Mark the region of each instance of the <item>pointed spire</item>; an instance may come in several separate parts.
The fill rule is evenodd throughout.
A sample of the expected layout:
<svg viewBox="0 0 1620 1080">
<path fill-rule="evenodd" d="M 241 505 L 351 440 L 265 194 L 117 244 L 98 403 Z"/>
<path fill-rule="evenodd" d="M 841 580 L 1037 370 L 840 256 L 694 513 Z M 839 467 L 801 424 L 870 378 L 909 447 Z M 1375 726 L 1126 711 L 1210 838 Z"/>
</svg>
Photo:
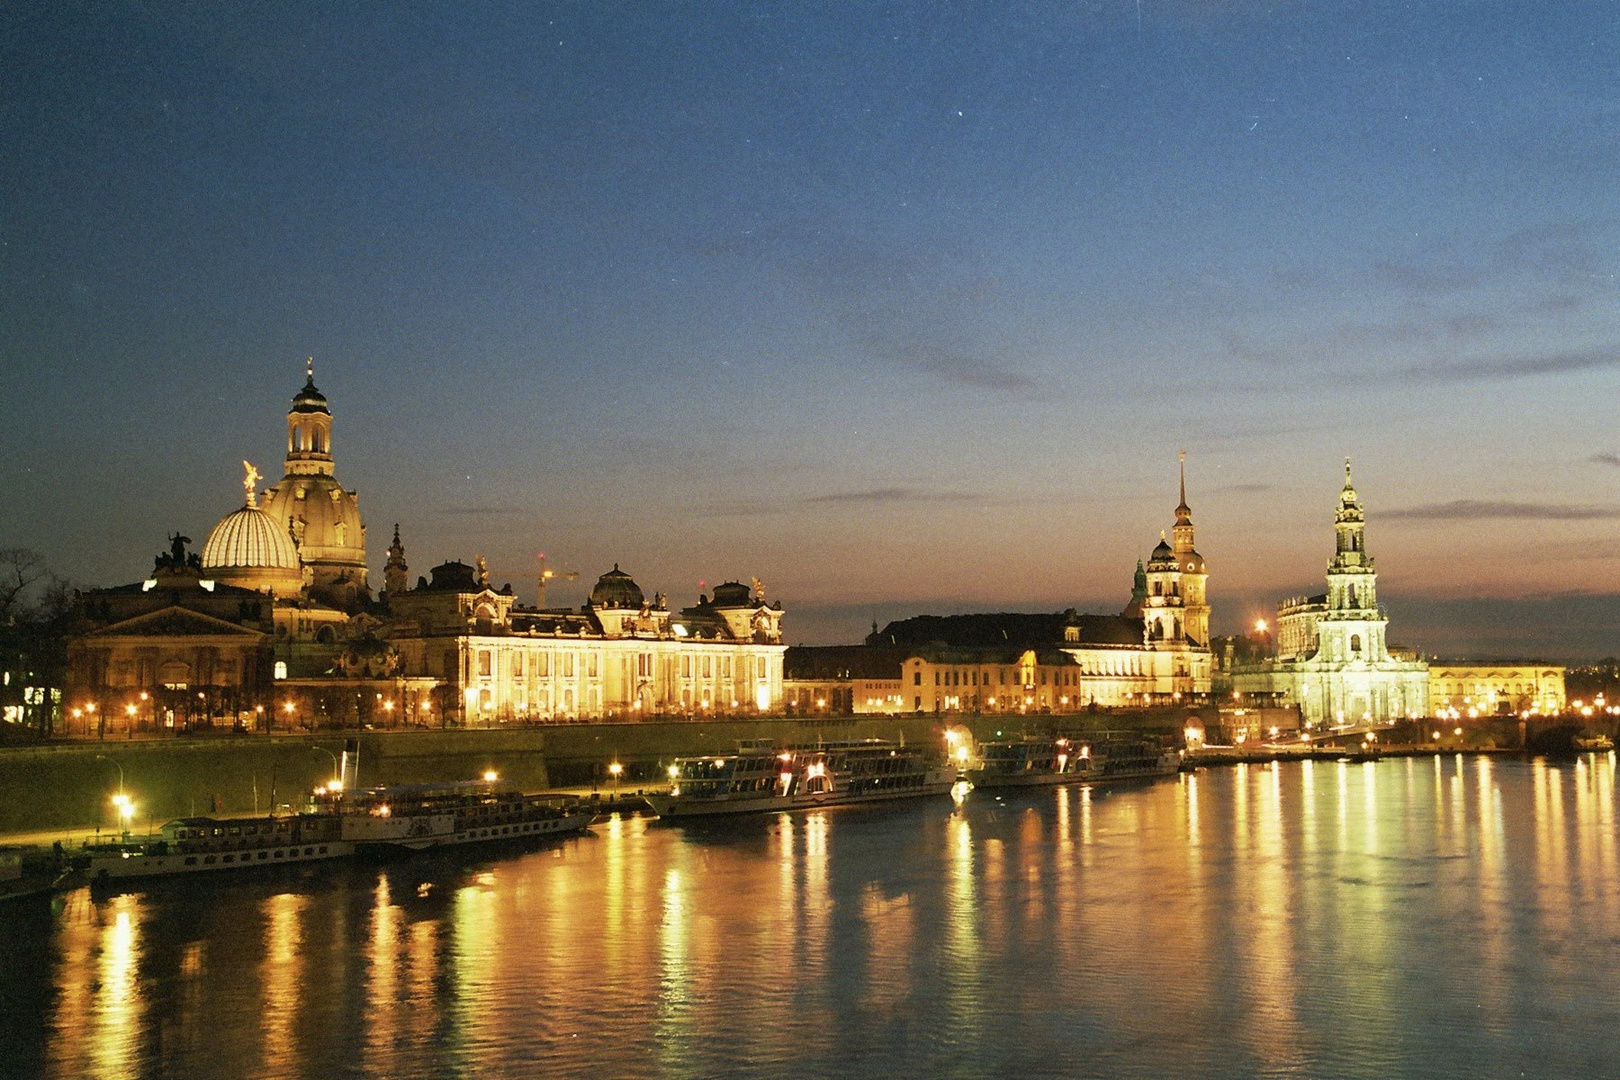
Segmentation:
<svg viewBox="0 0 1620 1080">
<path fill-rule="evenodd" d="M 1185 466 L 1186 452 L 1182 450 L 1179 454 L 1180 474 L 1180 480 L 1179 491 L 1180 499 L 1175 511 L 1178 525 L 1187 525 L 1191 524 L 1190 516 L 1191 512 L 1186 499 Z"/>
<path fill-rule="evenodd" d="M 306 372 L 307 384 L 313 386 L 313 356 L 307 357 Z"/>
</svg>

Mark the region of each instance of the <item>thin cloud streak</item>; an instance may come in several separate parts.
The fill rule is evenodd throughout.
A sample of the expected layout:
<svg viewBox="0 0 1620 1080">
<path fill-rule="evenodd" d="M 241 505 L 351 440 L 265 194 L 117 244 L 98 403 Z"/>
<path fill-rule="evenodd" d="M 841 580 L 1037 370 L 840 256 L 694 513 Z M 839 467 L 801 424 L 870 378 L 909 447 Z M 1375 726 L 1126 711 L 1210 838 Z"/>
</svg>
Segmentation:
<svg viewBox="0 0 1620 1080">
<path fill-rule="evenodd" d="M 508 516 L 528 513 L 527 508 L 494 504 L 489 505 L 454 505 L 443 508 L 440 512 L 445 515 L 478 517 L 483 516 Z"/>
<path fill-rule="evenodd" d="M 937 375 L 946 382 L 974 388 L 1006 392 L 1025 392 L 1035 389 L 1035 381 L 1023 374 L 1001 368 L 989 363 L 961 358 L 923 360 L 915 362 L 909 366 Z"/>
<path fill-rule="evenodd" d="M 883 488 L 864 491 L 840 492 L 806 498 L 804 502 L 810 505 L 844 505 L 910 502 L 958 502 L 969 501 L 972 497 L 961 494 L 932 493 L 905 488 Z"/>
<path fill-rule="evenodd" d="M 1403 381 L 1421 383 L 1447 383 L 1510 379 L 1607 369 L 1620 366 L 1620 349 L 1612 346 L 1599 349 L 1534 356 L 1509 357 L 1409 367 L 1397 374 Z"/>
<path fill-rule="evenodd" d="M 1620 508 L 1467 500 L 1456 500 L 1451 502 L 1425 505 L 1389 511 L 1378 516 L 1382 519 L 1449 521 L 1491 520 L 1599 520 L 1620 518 Z"/>
</svg>

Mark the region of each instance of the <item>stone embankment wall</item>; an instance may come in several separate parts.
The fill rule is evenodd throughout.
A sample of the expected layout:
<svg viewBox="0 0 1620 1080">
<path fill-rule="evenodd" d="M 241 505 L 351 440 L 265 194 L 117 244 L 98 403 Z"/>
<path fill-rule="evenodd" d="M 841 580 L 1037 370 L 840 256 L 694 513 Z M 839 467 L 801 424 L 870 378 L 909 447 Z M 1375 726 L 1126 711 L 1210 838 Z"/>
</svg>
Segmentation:
<svg viewBox="0 0 1620 1080">
<path fill-rule="evenodd" d="M 674 757 L 733 752 L 740 740 L 768 738 L 784 743 L 880 738 L 942 747 L 944 725 L 968 728 L 979 740 L 1049 731 L 1057 717 L 948 717 L 905 715 L 882 717 L 600 724 L 437 731 L 368 732 L 360 735 L 360 782 L 366 785 L 475 779 L 489 769 L 524 790 L 537 791 L 550 786 L 610 786 L 608 763 L 618 761 L 625 767 L 618 783 L 626 792 L 662 783 L 664 766 Z M 121 780 L 137 807 L 134 830 L 192 814 L 267 812 L 276 804 L 302 805 L 310 791 L 333 776 L 333 760 L 316 746 L 341 756 L 346 736 L 325 733 L 312 737 L 248 736 L 202 739 L 81 742 L 0 750 L 0 835 L 97 826 L 116 829 L 110 800 Z M 1062 717 L 1063 728 L 1131 729 L 1156 734 L 1178 733 L 1191 709 L 1086 718 Z"/>
</svg>

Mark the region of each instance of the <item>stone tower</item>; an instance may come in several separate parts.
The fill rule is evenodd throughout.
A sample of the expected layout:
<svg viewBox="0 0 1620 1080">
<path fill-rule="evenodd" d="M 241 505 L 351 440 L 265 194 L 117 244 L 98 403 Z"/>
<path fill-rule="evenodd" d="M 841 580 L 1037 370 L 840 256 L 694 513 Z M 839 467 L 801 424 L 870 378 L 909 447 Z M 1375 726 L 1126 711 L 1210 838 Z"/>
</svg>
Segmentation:
<svg viewBox="0 0 1620 1080">
<path fill-rule="evenodd" d="M 1385 637 L 1387 622 L 1377 605 L 1375 561 L 1365 552 L 1365 516 L 1352 481 L 1350 460 L 1346 459 L 1345 480 L 1335 514 L 1336 551 L 1328 566 L 1326 607 L 1318 623 L 1319 654 L 1323 659 L 1377 663 L 1388 659 Z"/>
<path fill-rule="evenodd" d="M 405 559 L 405 553 L 399 533 L 399 524 L 395 523 L 392 542 L 388 550 L 388 556 L 384 569 L 385 590 L 390 597 L 401 595 L 408 589 L 408 565 Z"/>
<path fill-rule="evenodd" d="M 1204 559 L 1194 548 L 1194 527 L 1186 498 L 1185 467 L 1186 455 L 1183 451 L 1180 455 L 1180 500 L 1176 509 L 1176 522 L 1172 531 L 1174 556 L 1180 571 L 1180 589 L 1183 603 L 1185 636 L 1197 645 L 1207 647 L 1209 643 L 1209 627 L 1210 611 L 1207 599 L 1207 569 Z"/>
<path fill-rule="evenodd" d="M 312 361 L 306 373 L 306 383 L 294 398 L 288 416 L 288 448 L 283 479 L 263 494 L 262 507 L 287 531 L 296 544 L 310 595 L 342 610 L 357 610 L 368 598 L 365 528 L 357 505 L 357 493 L 346 489 L 335 478 L 331 438 L 333 418 L 325 398 L 313 383 Z"/>
</svg>

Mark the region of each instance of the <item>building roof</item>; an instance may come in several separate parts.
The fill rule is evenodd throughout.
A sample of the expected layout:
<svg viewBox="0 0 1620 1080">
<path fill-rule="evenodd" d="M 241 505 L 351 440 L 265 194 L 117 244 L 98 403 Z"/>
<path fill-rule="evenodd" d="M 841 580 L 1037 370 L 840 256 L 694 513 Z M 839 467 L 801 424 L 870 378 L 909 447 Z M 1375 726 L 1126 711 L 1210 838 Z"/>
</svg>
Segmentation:
<svg viewBox="0 0 1620 1080">
<path fill-rule="evenodd" d="M 891 623 L 867 639 L 870 645 L 909 647 L 936 645 L 951 647 L 1016 647 L 1022 649 L 1046 646 L 1103 645 L 1140 646 L 1143 642 L 1143 624 L 1141 619 L 1123 615 L 1079 614 L 1071 610 L 1050 614 L 1010 613 L 984 613 L 943 616 L 925 615 Z M 1076 638 L 1070 639 L 1069 628 L 1076 630 Z"/>
<path fill-rule="evenodd" d="M 211 530 L 201 550 L 201 564 L 204 571 L 231 568 L 255 568 L 300 570 L 299 553 L 291 537 L 274 517 L 254 507 L 244 506 L 226 516 Z"/>
<path fill-rule="evenodd" d="M 613 569 L 601 576 L 590 594 L 589 605 L 595 608 L 622 609 L 641 609 L 645 604 L 645 595 L 630 575 L 620 570 L 615 562 Z"/>
<path fill-rule="evenodd" d="M 899 680 L 904 662 L 915 650 L 904 648 L 862 645 L 848 646 L 791 646 L 784 652 L 783 675 L 785 679 L 808 680 L 856 679 L 881 680 Z"/>
<path fill-rule="evenodd" d="M 319 413 L 329 413 L 327 400 L 321 392 L 314 385 L 312 371 L 308 376 L 305 386 L 293 397 L 293 412 L 306 413 L 314 412 Z"/>
<path fill-rule="evenodd" d="M 429 591 L 453 591 L 463 593 L 474 593 L 482 591 L 482 587 L 478 584 L 474 567 L 457 560 L 451 560 L 430 569 L 431 581 L 419 577 L 417 589 Z"/>
</svg>

